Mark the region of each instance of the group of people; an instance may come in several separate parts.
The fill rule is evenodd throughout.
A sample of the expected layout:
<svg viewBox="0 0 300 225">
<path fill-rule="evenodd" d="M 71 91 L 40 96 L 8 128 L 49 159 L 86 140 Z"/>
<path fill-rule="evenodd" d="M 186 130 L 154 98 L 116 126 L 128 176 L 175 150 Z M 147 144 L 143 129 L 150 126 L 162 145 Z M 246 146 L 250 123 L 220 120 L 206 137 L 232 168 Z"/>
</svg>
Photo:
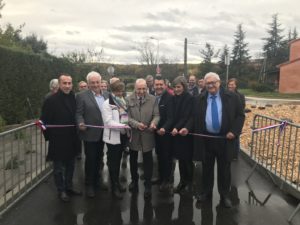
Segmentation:
<svg viewBox="0 0 300 225">
<path fill-rule="evenodd" d="M 226 207 L 232 206 L 229 196 L 231 181 L 231 161 L 236 157 L 239 146 L 239 138 L 244 122 L 243 96 L 236 91 L 237 82 L 234 78 L 227 83 L 236 87 L 229 90 L 222 88 L 220 78 L 218 74 L 210 72 L 197 82 L 195 76 L 190 76 L 188 83 L 182 75 L 175 78 L 171 89 L 167 80 L 160 76 L 148 76 L 144 79 L 136 79 L 134 93 L 124 98 L 125 84 L 117 78 L 110 80 L 109 91 L 101 90 L 101 75 L 93 71 L 86 76 L 86 88 L 75 95 L 72 90 L 72 79 L 70 75 L 64 74 L 58 78 L 59 87 L 58 92 L 46 98 L 43 105 L 41 119 L 45 125 L 57 124 L 65 126 L 54 128 L 49 128 L 44 131 L 44 135 L 49 144 L 48 159 L 53 161 L 55 182 L 61 201 L 69 201 L 71 195 L 82 194 L 73 188 L 72 181 L 75 159 L 80 147 L 80 141 L 84 142 L 86 196 L 95 198 L 95 190 L 99 187 L 105 189 L 105 185 L 101 182 L 100 175 L 104 144 L 107 144 L 107 163 L 110 179 L 112 197 L 122 200 L 122 194 L 127 189 L 119 182 L 120 164 L 124 148 L 129 147 L 131 182 L 128 187 L 130 192 L 138 192 L 139 187 L 138 160 L 138 153 L 142 153 L 144 176 L 144 199 L 150 199 L 152 194 L 153 154 L 154 148 L 157 155 L 159 182 L 159 191 L 167 193 L 191 193 L 193 188 L 193 161 L 202 161 L 203 173 L 200 178 L 203 188 L 200 194 L 196 196 L 197 200 L 202 202 L 212 198 L 212 193 L 214 182 L 214 165 L 217 160 L 218 189 L 222 205 Z M 178 160 L 180 180 L 173 190 L 175 160 Z"/>
</svg>

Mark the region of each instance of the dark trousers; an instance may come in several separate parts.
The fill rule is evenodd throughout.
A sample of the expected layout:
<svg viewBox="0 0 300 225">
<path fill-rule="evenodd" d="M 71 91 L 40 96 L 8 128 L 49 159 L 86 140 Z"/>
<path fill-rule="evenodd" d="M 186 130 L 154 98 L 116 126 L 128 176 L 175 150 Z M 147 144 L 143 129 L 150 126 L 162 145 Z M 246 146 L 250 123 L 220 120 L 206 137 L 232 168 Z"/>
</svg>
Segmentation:
<svg viewBox="0 0 300 225">
<path fill-rule="evenodd" d="M 115 145 L 109 144 L 107 142 L 107 149 L 108 147 L 107 156 L 107 163 L 109 171 L 110 176 L 111 186 L 113 190 L 116 188 L 119 183 L 120 164 L 121 162 L 122 154 L 123 150 L 123 146 L 120 144 Z"/>
<path fill-rule="evenodd" d="M 207 139 L 205 142 L 205 158 L 203 162 L 203 185 L 204 193 L 208 194 L 212 193 L 213 188 L 214 184 L 214 169 L 215 159 L 217 162 L 217 175 L 218 191 L 221 196 L 225 196 L 229 194 L 231 182 L 231 162 L 227 160 L 226 149 L 226 141 L 222 139 Z"/>
<path fill-rule="evenodd" d="M 156 143 L 155 150 L 157 155 L 158 163 L 158 167 L 159 177 L 161 182 L 170 182 L 171 178 L 173 162 L 171 143 L 171 141 L 170 136 L 162 136 L 156 135 Z"/>
<path fill-rule="evenodd" d="M 103 161 L 103 153 L 104 143 L 101 139 L 101 141 L 94 142 L 90 142 L 84 141 L 85 161 L 85 181 L 88 186 L 96 186 L 99 184 L 100 174 L 100 168 L 101 164 Z"/>
<path fill-rule="evenodd" d="M 60 192 L 64 192 L 69 189 L 72 189 L 72 182 L 74 171 L 74 166 L 75 162 L 74 159 L 69 159 L 71 160 L 60 161 L 56 161 L 58 160 L 53 161 L 54 173 L 54 179 L 56 187 L 59 193 Z"/>
<path fill-rule="evenodd" d="M 192 184 L 193 180 L 193 162 L 190 160 L 178 160 L 179 168 L 180 178 L 180 182 L 184 184 Z"/>
<path fill-rule="evenodd" d="M 145 182 L 144 183 L 146 188 L 151 188 L 151 182 L 153 170 L 153 162 L 152 151 L 148 151 L 150 152 L 143 152 L 143 165 Z M 138 182 L 139 175 L 138 174 L 138 151 L 132 150 L 130 148 L 130 167 L 131 177 L 133 182 Z"/>
</svg>

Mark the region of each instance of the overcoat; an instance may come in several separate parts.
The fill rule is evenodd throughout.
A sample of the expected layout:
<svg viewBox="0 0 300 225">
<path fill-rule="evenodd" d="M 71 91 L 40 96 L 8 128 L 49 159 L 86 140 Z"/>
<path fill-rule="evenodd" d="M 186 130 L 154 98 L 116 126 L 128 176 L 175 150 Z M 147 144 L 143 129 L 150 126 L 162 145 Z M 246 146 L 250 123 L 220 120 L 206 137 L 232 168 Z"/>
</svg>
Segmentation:
<svg viewBox="0 0 300 225">
<path fill-rule="evenodd" d="M 238 137 L 242 130 L 245 118 L 244 111 L 240 100 L 238 96 L 234 93 L 228 91 L 224 89 L 220 89 L 220 93 L 222 104 L 222 121 L 221 128 L 219 136 L 225 137 L 228 132 L 232 132 L 236 137 L 235 139 L 231 140 L 226 139 L 226 146 L 224 150 L 226 153 L 226 160 L 230 161 L 234 158 L 235 154 L 235 149 L 237 146 Z M 193 116 L 194 120 L 194 133 L 205 134 L 207 133 L 205 120 L 206 116 L 207 102 L 208 93 L 207 91 L 194 98 Z M 205 137 L 194 136 L 194 147 L 193 160 L 198 161 L 203 161 L 205 152 L 205 147 L 204 140 L 205 142 Z"/>
<path fill-rule="evenodd" d="M 192 128 L 192 109 L 193 98 L 189 93 L 185 91 L 180 95 L 175 95 L 173 98 L 173 125 L 171 131 L 174 127 L 175 128 L 179 131 L 183 128 L 187 128 L 190 132 Z M 188 135 L 186 136 L 182 136 L 178 134 L 172 138 L 172 142 L 173 154 L 176 159 L 183 160 L 192 160 L 193 146 L 193 141 L 192 136 Z"/>
<path fill-rule="evenodd" d="M 129 122 L 130 127 L 132 127 L 132 135 L 131 140 L 129 143 L 129 147 L 133 150 L 147 152 L 152 150 L 155 146 L 155 138 L 154 131 L 149 131 L 149 128 L 141 132 L 138 128 L 138 124 L 141 122 L 149 127 L 152 122 L 157 126 L 159 119 L 159 114 L 158 107 L 156 103 L 156 98 L 152 95 L 146 94 L 141 103 L 141 105 L 135 93 L 134 93 L 127 98 L 126 98 L 128 110 Z"/>
<path fill-rule="evenodd" d="M 45 125 L 75 125 L 70 127 L 56 128 L 48 128 L 43 132 L 45 139 L 49 141 L 48 149 L 47 160 L 68 160 L 72 159 L 77 155 L 79 148 L 79 141 L 76 129 L 75 122 L 76 102 L 74 93 L 66 94 L 60 90 L 55 94 L 48 97 L 44 102 L 40 119 L 42 120 Z"/>
</svg>

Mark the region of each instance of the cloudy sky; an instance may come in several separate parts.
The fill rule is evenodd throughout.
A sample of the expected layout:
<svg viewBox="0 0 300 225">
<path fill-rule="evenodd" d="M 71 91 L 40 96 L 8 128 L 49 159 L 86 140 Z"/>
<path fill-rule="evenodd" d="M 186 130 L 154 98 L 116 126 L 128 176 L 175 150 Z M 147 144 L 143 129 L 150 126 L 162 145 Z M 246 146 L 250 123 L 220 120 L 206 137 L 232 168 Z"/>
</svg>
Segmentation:
<svg viewBox="0 0 300 225">
<path fill-rule="evenodd" d="M 226 44 L 232 46 L 234 34 L 239 23 L 243 24 L 244 31 L 246 31 L 246 40 L 249 44 L 251 56 L 256 56 L 261 50 L 263 42 L 261 38 L 266 37 L 266 30 L 273 14 L 278 13 L 279 21 L 287 34 L 289 28 L 297 27 L 300 34 L 300 25 L 299 0 L 254 0 L 248 1 L 218 0 L 85 0 L 4 0 L 5 6 L 2 11 L 1 26 L 9 22 L 16 26 L 25 23 L 24 34 L 34 33 L 43 38 L 48 44 L 49 52 L 56 55 L 70 51 L 79 51 L 89 49 L 99 50 L 103 47 L 105 61 L 112 63 L 137 63 L 139 54 L 135 49 L 139 44 L 148 41 L 156 47 L 159 41 L 148 37 L 154 37 L 159 40 L 160 55 L 178 62 L 183 62 L 183 48 L 184 38 L 188 37 L 188 62 L 201 62 L 199 49 L 203 48 L 206 42 L 211 43 L 217 50 Z"/>
</svg>

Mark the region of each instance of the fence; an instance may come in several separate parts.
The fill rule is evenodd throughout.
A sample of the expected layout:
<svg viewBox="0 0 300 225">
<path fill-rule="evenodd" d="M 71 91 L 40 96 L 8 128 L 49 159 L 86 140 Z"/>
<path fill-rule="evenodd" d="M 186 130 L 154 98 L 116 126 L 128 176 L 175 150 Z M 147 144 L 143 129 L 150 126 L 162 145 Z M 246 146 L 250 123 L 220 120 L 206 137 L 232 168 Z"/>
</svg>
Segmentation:
<svg viewBox="0 0 300 225">
<path fill-rule="evenodd" d="M 43 138 L 41 130 L 32 123 L 27 125 L 8 131 L 0 133 L 0 215 L 2 214 L 27 193 L 32 189 L 48 175 L 52 172 L 51 164 L 45 162 L 47 145 Z"/>
<path fill-rule="evenodd" d="M 299 134 L 300 130 L 300 126 L 289 122 L 261 115 L 255 115 L 252 129 L 263 128 L 263 129 L 252 132 L 252 139 L 250 149 L 250 156 L 255 162 L 251 172 L 246 180 L 247 184 L 255 170 L 259 165 L 265 169 L 275 184 L 286 190 L 291 194 L 300 199 L 300 138 Z M 299 204 L 288 220 L 290 221 L 300 208 L 300 202 Z M 271 195 L 270 193 L 265 200 L 264 205 Z M 267 128 L 277 124 L 278 126 L 271 128 Z"/>
</svg>

